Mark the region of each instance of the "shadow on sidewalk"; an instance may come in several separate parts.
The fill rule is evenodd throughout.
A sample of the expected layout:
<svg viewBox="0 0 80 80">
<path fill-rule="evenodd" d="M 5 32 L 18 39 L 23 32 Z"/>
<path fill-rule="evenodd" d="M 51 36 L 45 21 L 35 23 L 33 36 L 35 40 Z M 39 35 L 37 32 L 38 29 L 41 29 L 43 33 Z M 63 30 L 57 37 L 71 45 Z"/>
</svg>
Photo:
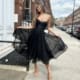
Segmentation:
<svg viewBox="0 0 80 80">
<path fill-rule="evenodd" d="M 26 66 L 26 57 L 23 56 L 19 54 L 15 51 L 12 52 L 1 59 L 0 60 L 0 64 L 11 65 L 17 65 L 22 66 Z"/>
</svg>

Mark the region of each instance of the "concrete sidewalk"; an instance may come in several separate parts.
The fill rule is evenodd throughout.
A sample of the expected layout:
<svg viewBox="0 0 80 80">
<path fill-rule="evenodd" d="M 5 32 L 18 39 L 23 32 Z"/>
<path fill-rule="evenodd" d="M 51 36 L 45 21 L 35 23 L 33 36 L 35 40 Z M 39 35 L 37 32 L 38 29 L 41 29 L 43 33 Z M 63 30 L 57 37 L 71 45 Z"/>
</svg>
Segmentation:
<svg viewBox="0 0 80 80">
<path fill-rule="evenodd" d="M 25 72 L 16 71 L 12 70 L 0 69 L 0 80 L 24 80 L 24 76 L 25 77 L 27 73 Z"/>
</svg>

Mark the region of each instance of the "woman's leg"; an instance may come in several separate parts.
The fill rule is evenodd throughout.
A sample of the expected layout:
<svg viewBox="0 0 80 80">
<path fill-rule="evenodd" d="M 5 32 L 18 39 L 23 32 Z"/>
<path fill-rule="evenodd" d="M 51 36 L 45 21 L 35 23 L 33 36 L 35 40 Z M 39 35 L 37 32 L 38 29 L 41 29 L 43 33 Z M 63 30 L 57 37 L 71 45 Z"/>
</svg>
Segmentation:
<svg viewBox="0 0 80 80">
<path fill-rule="evenodd" d="M 51 74 L 50 65 L 49 64 L 45 64 L 47 69 L 47 72 L 48 80 L 53 80 L 51 78 Z"/>
<path fill-rule="evenodd" d="M 37 76 L 38 76 L 38 71 L 39 73 L 38 69 L 38 66 L 36 61 L 34 64 L 34 75 Z"/>
</svg>

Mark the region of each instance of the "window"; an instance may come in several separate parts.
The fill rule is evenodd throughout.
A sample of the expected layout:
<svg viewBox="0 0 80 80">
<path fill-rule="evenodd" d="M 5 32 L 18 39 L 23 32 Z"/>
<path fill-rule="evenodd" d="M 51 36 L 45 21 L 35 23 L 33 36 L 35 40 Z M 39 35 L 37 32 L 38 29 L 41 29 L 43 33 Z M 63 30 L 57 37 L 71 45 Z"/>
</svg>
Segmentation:
<svg viewBox="0 0 80 80">
<path fill-rule="evenodd" d="M 24 20 L 27 21 L 31 21 L 31 0 L 24 0 Z"/>
</svg>

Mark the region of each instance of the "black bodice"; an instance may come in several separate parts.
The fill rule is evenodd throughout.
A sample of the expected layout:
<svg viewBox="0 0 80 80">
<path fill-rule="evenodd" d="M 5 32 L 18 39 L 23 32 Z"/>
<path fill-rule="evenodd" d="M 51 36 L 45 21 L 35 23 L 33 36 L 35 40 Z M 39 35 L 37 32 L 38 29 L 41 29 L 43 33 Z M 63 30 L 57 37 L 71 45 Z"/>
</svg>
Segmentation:
<svg viewBox="0 0 80 80">
<path fill-rule="evenodd" d="M 38 29 L 42 30 L 46 29 L 47 25 L 47 22 L 39 21 L 41 20 L 36 19 L 36 26 L 35 24 L 36 29 Z"/>
</svg>

